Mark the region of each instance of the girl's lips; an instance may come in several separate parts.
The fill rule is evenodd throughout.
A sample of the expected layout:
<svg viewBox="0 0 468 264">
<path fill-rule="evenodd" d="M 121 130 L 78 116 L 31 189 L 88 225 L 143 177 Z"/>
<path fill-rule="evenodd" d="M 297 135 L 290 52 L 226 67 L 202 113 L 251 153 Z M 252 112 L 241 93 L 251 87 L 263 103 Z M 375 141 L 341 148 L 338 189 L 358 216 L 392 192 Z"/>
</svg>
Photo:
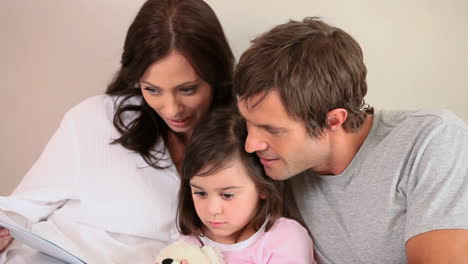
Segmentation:
<svg viewBox="0 0 468 264">
<path fill-rule="evenodd" d="M 224 225 L 226 223 L 224 222 L 210 222 L 209 220 L 208 224 L 213 227 L 220 227 Z"/>
</svg>

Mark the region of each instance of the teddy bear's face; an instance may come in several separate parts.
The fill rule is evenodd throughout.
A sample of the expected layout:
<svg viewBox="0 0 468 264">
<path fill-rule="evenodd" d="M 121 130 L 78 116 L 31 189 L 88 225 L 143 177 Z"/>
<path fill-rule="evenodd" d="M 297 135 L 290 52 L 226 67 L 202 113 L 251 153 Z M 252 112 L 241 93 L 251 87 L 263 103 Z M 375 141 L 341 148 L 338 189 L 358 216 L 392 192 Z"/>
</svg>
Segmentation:
<svg viewBox="0 0 468 264">
<path fill-rule="evenodd" d="M 163 264 L 180 264 L 183 259 L 187 260 L 191 264 L 224 264 L 223 258 L 222 254 L 211 247 L 207 246 L 201 248 L 195 245 L 182 241 L 177 241 L 167 246 L 160 251 L 155 261 L 156 263 Z"/>
<path fill-rule="evenodd" d="M 161 264 L 179 264 L 182 262 L 169 258 L 167 258 L 163 260 Z"/>
</svg>

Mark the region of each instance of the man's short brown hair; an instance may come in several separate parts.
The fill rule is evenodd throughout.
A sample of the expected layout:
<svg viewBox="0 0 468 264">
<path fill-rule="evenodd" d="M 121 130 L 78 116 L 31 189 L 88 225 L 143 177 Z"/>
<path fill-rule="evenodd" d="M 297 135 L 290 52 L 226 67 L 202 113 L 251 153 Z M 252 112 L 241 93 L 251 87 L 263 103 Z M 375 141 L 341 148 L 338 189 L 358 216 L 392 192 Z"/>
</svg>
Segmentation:
<svg viewBox="0 0 468 264">
<path fill-rule="evenodd" d="M 314 17 L 306 18 L 301 22 L 292 20 L 288 23 L 277 26 L 253 40 L 252 45 L 242 56 L 234 72 L 233 81 L 234 92 L 240 100 L 248 101 L 252 96 L 260 94 L 266 95 L 274 89 L 278 90 L 285 109 L 292 118 L 304 121 L 310 135 L 319 136 L 328 125 L 327 120 L 327 113 L 331 110 L 342 107 L 348 111 L 348 117 L 343 126 L 346 131 L 356 132 L 363 122 L 365 117 L 365 112 L 361 110 L 364 103 L 363 99 L 367 92 L 366 75 L 367 71 L 363 59 L 362 51 L 359 45 L 349 34 L 338 28 L 329 25 Z"/>
</svg>

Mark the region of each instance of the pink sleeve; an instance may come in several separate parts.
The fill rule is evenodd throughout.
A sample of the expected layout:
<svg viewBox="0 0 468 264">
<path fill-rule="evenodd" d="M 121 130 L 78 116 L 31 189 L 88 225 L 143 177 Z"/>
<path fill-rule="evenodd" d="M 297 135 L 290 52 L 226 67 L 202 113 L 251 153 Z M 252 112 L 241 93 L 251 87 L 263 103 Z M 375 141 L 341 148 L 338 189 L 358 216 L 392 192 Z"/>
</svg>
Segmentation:
<svg viewBox="0 0 468 264">
<path fill-rule="evenodd" d="M 267 232 L 269 238 L 265 241 L 264 248 L 264 259 L 263 263 L 274 264 L 317 264 L 314 258 L 313 243 L 306 229 L 296 222 L 290 219 L 280 218 L 275 224 L 269 232 Z"/>
</svg>

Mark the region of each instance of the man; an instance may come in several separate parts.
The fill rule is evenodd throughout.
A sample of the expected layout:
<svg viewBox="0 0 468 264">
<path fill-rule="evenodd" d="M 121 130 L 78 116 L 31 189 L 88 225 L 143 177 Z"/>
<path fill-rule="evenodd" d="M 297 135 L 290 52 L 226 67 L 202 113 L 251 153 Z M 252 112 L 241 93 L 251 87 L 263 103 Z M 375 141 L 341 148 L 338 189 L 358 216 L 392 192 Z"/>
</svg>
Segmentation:
<svg viewBox="0 0 468 264">
<path fill-rule="evenodd" d="M 297 200 L 315 243 L 317 260 L 322 263 L 468 263 L 468 130 L 465 123 L 447 111 L 375 111 L 363 101 L 367 91 L 365 66 L 361 49 L 354 39 L 339 28 L 330 26 L 316 18 L 307 18 L 300 22 L 293 21 L 276 27 L 254 40 L 252 46 L 242 55 L 235 71 L 233 85 L 238 98 L 238 108 L 247 122 L 248 132 L 245 148 L 247 152 L 256 152 L 269 176 L 278 180 L 292 178 Z"/>
</svg>

